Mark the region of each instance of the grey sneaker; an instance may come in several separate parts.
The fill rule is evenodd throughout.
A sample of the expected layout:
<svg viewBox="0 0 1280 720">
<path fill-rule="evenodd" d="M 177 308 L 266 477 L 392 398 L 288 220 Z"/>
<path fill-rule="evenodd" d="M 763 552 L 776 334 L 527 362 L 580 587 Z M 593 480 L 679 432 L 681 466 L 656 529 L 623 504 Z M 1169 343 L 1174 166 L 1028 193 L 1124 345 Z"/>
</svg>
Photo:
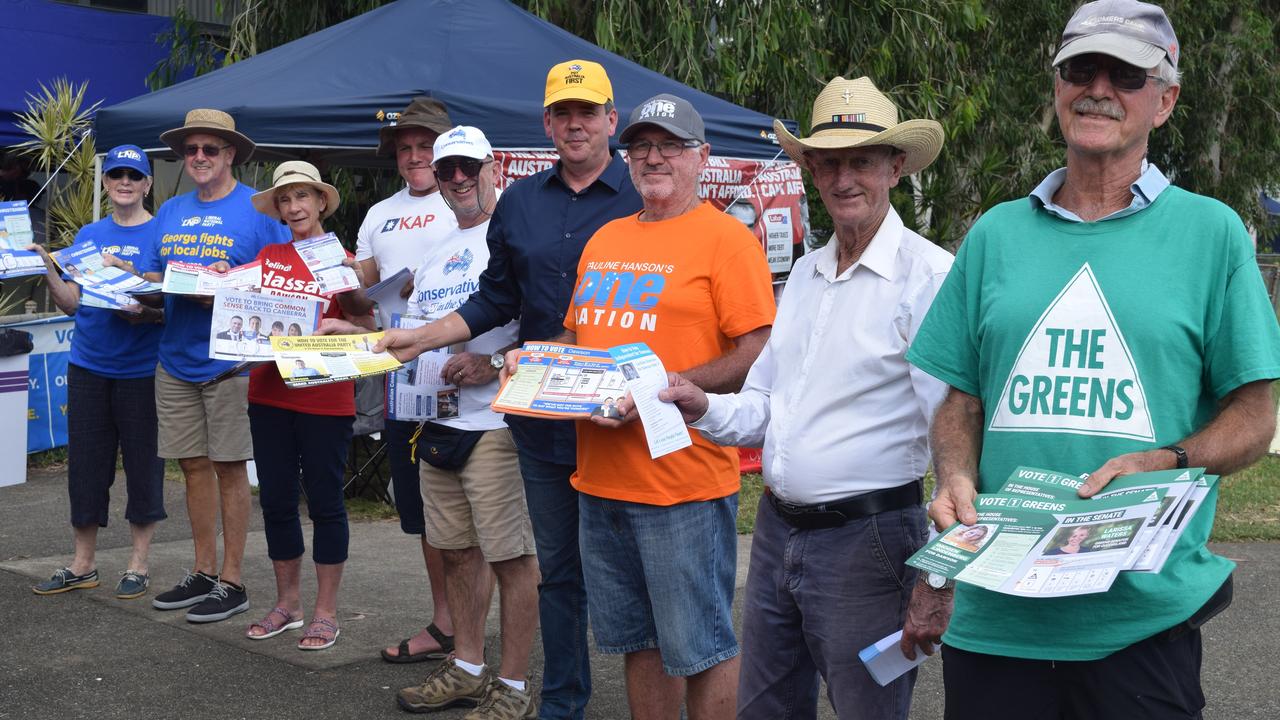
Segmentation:
<svg viewBox="0 0 1280 720">
<path fill-rule="evenodd" d="M 530 681 L 526 681 L 526 691 L 518 691 L 494 676 L 490 684 L 488 697 L 474 710 L 464 716 L 462 720 L 535 720 L 537 716 L 537 707 L 533 697 Z"/>
<path fill-rule="evenodd" d="M 156 596 L 152 602 L 154 608 L 162 610 L 169 610 L 189 607 L 202 602 L 217 583 L 217 578 L 200 572 L 190 572 L 176 586 Z"/>
<path fill-rule="evenodd" d="M 485 701 L 489 692 L 490 678 L 487 670 L 479 676 L 474 676 L 456 665 L 451 656 L 431 671 L 420 685 L 402 689 L 397 693 L 397 701 L 401 708 L 410 712 L 425 713 L 453 706 L 475 706 Z"/>
<path fill-rule="evenodd" d="M 115 594 L 118 599 L 134 599 L 145 594 L 149 586 L 149 575 L 131 570 L 121 572 L 121 578 L 116 587 Z"/>
<path fill-rule="evenodd" d="M 225 582 L 218 581 L 203 600 L 186 613 L 186 621 L 193 623 L 206 623 L 220 621 L 249 610 L 249 602 L 245 587 L 237 588 Z"/>
</svg>

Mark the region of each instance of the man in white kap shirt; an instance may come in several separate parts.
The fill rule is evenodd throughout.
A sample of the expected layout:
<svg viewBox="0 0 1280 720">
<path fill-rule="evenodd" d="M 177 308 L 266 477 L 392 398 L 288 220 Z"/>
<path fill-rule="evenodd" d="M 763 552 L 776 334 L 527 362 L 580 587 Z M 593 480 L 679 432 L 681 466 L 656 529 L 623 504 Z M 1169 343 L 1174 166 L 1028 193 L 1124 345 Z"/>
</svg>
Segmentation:
<svg viewBox="0 0 1280 720">
<path fill-rule="evenodd" d="M 917 575 L 903 563 L 926 539 L 921 480 L 929 462 L 928 423 L 946 387 L 906 363 L 905 354 L 954 258 L 906 227 L 889 203 L 889 192 L 902 175 L 917 172 L 933 162 L 943 143 L 942 127 L 929 119 L 899 122 L 896 107 L 866 77 L 851 81 L 836 77 L 814 101 L 811 136 L 800 140 L 775 121 L 777 135 L 787 153 L 810 173 L 837 230 L 828 245 L 796 262 L 783 295 L 770 341 L 753 366 L 740 393 L 709 396 L 674 373 L 661 399 L 676 403 L 688 423 L 719 444 L 764 447 L 763 470 L 767 490 L 759 506 L 745 594 L 738 719 L 816 717 L 819 673 L 826 682 L 831 702 L 840 718 L 907 718 L 915 671 L 881 688 L 858 659 L 859 650 L 900 628 Z"/>
</svg>

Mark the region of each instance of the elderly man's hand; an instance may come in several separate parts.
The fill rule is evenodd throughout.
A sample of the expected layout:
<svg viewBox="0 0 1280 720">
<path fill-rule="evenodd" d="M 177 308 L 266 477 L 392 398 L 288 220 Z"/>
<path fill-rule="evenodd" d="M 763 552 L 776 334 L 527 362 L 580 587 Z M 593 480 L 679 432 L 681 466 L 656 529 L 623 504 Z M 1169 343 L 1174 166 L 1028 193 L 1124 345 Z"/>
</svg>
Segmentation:
<svg viewBox="0 0 1280 720">
<path fill-rule="evenodd" d="M 505 352 L 503 366 L 499 372 L 499 377 L 500 383 L 505 384 L 510 376 L 515 374 L 518 370 L 518 361 L 520 354 L 520 349 L 514 348 Z"/>
<path fill-rule="evenodd" d="M 607 417 L 603 415 L 592 414 L 589 419 L 593 424 L 615 430 L 640 418 L 631 394 L 628 394 L 614 405 L 616 416 Z"/>
<path fill-rule="evenodd" d="M 1114 478 L 1125 475 L 1176 468 L 1177 457 L 1172 451 L 1161 449 L 1130 453 L 1111 458 L 1102 466 L 1090 474 L 1087 480 L 1078 490 L 1078 495 L 1082 498 L 1089 498 L 1102 491 Z"/>
<path fill-rule="evenodd" d="M 486 385 L 498 377 L 498 370 L 492 366 L 489 355 L 472 352 L 464 352 L 450 356 L 440 373 L 441 380 L 461 387 Z"/>
<path fill-rule="evenodd" d="M 939 476 L 936 495 L 929 504 L 929 516 L 934 522 L 937 529 L 941 532 L 958 522 L 969 525 L 977 523 L 977 514 L 974 505 L 977 493 L 976 482 L 966 478 L 943 478 Z"/>
<path fill-rule="evenodd" d="M 357 325 L 345 319 L 333 318 L 322 319 L 315 333 L 317 335 L 358 335 L 367 334 L 368 330 Z"/>
<path fill-rule="evenodd" d="M 921 578 L 914 587 L 906 614 L 900 648 L 908 659 L 915 660 L 917 647 L 928 655 L 934 655 L 934 645 L 941 643 L 941 638 L 949 623 L 953 607 L 953 590 L 938 590 L 930 586 Z"/>
<path fill-rule="evenodd" d="M 411 277 L 401 289 L 399 293 L 401 298 L 408 299 L 412 295 L 414 288 L 414 278 Z"/>
<path fill-rule="evenodd" d="M 693 423 L 707 413 L 709 405 L 706 393 L 699 387 L 677 373 L 669 372 L 668 377 L 669 387 L 659 392 L 658 397 L 661 401 L 674 404 L 680 410 L 683 420 L 687 423 Z"/>
</svg>

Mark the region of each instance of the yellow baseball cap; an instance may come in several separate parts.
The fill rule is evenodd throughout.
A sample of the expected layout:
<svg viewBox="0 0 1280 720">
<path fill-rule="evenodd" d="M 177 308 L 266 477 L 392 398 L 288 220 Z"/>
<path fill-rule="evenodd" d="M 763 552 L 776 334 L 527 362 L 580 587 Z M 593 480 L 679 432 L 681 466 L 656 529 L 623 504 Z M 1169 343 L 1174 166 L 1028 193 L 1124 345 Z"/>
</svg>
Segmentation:
<svg viewBox="0 0 1280 720">
<path fill-rule="evenodd" d="M 603 66 L 594 62 L 582 60 L 571 60 L 556 65 L 550 69 L 547 77 L 544 107 L 548 107 L 555 103 L 567 100 L 578 100 L 600 105 L 613 100 L 613 93 L 611 83 Z"/>
</svg>

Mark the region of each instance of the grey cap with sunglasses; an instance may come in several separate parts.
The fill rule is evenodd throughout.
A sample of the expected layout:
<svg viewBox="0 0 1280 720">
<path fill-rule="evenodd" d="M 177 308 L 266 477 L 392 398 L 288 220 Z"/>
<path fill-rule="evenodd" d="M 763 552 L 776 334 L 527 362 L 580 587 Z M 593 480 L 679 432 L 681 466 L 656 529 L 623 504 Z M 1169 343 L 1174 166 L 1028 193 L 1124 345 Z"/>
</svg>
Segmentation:
<svg viewBox="0 0 1280 720">
<path fill-rule="evenodd" d="M 1057 67 L 1069 59 L 1087 54 L 1100 54 L 1112 57 L 1139 68 L 1151 69 L 1167 58 L 1173 69 L 1177 69 L 1180 50 L 1173 28 L 1163 9 L 1157 5 L 1131 0 L 1099 0 L 1082 5 L 1069 20 L 1062 35 L 1060 48 L 1052 63 Z"/>
</svg>

